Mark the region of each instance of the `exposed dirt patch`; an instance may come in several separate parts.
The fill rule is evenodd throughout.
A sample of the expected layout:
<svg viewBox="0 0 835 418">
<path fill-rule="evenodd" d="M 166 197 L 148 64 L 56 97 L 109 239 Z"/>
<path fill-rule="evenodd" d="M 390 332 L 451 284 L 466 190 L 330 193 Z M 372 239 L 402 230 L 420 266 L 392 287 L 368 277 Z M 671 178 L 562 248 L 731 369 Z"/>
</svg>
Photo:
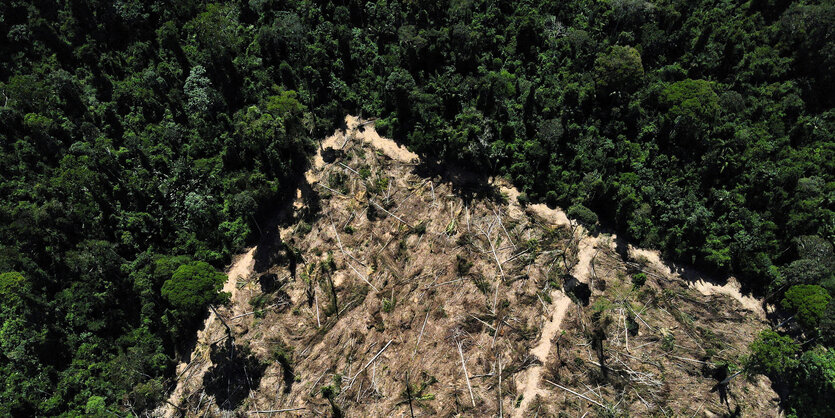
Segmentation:
<svg viewBox="0 0 835 418">
<path fill-rule="evenodd" d="M 567 311 L 573 304 L 570 298 L 561 292 L 555 290 L 552 294 L 554 298 L 553 310 L 550 315 L 549 320 L 544 324 L 538 344 L 530 351 L 534 356 L 544 362 L 549 356 L 554 347 L 552 341 L 561 329 L 561 325 Z M 542 371 L 544 366 L 540 364 L 530 367 L 521 378 L 520 382 L 522 389 L 520 392 L 522 399 L 519 407 L 513 409 L 513 416 L 522 417 L 528 411 L 531 400 L 536 399 L 537 396 L 547 396 L 547 391 L 540 387 Z"/>
<path fill-rule="evenodd" d="M 553 209 L 544 204 L 538 204 L 527 205 L 528 212 L 539 217 L 548 223 L 557 226 L 568 226 L 570 222 L 565 213 L 565 212 L 559 209 Z"/>
<path fill-rule="evenodd" d="M 615 250 L 616 237 L 605 234 L 590 235 L 559 210 L 542 205 L 519 206 L 518 191 L 499 178 L 484 186 L 499 192 L 463 197 L 451 177 L 421 177 L 418 156 L 374 132 L 373 124 L 348 116 L 344 128 L 326 139 L 306 177 L 313 191 L 297 196 L 292 222 L 278 229 L 283 256 L 253 274 L 237 263 L 229 271 L 244 278 L 235 284 L 232 309 L 220 312 L 230 320 L 235 345 L 248 347 L 265 366 L 263 377 L 236 409 L 237 413 L 283 410 L 290 416 L 330 415 L 338 410 L 347 416 L 408 416 L 410 404 L 416 415 L 484 415 L 545 416 L 563 409 L 572 415 L 599 414 L 601 408 L 632 415 L 722 413 L 727 405 L 739 405 L 746 414 L 769 415 L 777 409 L 766 383 L 735 380 L 722 399 L 709 392 L 720 364 L 734 365 L 764 323 L 727 300 L 695 291 L 682 276 L 660 270 L 659 265 L 621 258 Z M 210 366 L 195 364 L 193 373 L 184 373 L 171 400 L 187 415 L 222 414 L 214 395 L 203 392 L 198 379 Z M 592 293 L 587 307 L 577 305 L 561 288 L 571 281 L 585 283 Z M 651 277 L 641 289 L 632 287 L 630 275 L 643 270 Z M 212 360 L 199 344 L 192 359 Z M 206 329 L 219 330 L 219 321 L 207 322 Z M 202 333 L 201 342 L 221 337 Z"/>
<path fill-rule="evenodd" d="M 688 267 L 679 266 L 674 263 L 662 261 L 659 252 L 655 250 L 639 249 L 630 246 L 629 251 L 631 258 L 645 263 L 660 274 L 672 279 L 681 279 L 689 283 L 690 287 L 707 296 L 714 295 L 725 295 L 731 297 L 746 309 L 756 314 L 759 318 L 764 320 L 767 316 L 762 302 L 751 294 L 743 294 L 739 283 L 733 276 L 722 281 Z"/>
<path fill-rule="evenodd" d="M 390 139 L 381 137 L 374 128 L 373 121 L 364 122 L 353 116 L 346 116 L 346 123 L 350 132 L 349 137 L 369 144 L 375 149 L 381 152 L 391 159 L 403 163 L 417 163 L 419 159 L 418 155 L 410 151 L 404 146 L 398 144 L 394 141 Z"/>
</svg>

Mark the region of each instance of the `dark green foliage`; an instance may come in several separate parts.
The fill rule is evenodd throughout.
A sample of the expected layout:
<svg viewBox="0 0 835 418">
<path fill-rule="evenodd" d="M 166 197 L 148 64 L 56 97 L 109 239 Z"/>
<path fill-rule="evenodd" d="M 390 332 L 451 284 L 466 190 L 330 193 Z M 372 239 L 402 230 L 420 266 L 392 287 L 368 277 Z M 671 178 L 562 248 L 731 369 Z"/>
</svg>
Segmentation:
<svg viewBox="0 0 835 418">
<path fill-rule="evenodd" d="M 780 376 L 784 379 L 786 373 L 794 368 L 797 364 L 796 356 L 800 350 L 799 346 L 790 336 L 782 336 L 771 330 L 766 330 L 761 333 L 755 341 L 751 343 L 750 347 L 751 355 L 749 363 L 749 368 L 755 372 L 764 373 L 771 375 Z"/>
<path fill-rule="evenodd" d="M 17 272 L 7 272 L 5 273 L 0 273 L 0 300 L 2 300 L 3 305 L 12 308 L 19 308 L 31 294 L 31 286 L 21 273 Z"/>
<path fill-rule="evenodd" d="M 824 311 L 832 298 L 825 289 L 817 285 L 794 285 L 786 292 L 781 304 L 783 308 L 794 313 L 797 320 L 802 326 L 808 330 L 814 330 L 817 326 L 824 314 Z"/>
<path fill-rule="evenodd" d="M 830 302 L 827 306 L 820 321 L 820 331 L 822 340 L 827 346 L 831 346 L 835 345 L 835 303 Z"/>
<path fill-rule="evenodd" d="M 645 273 L 641 272 L 642 273 L 637 273 L 632 275 L 631 278 L 632 283 L 635 288 L 639 288 L 643 286 L 646 282 L 647 278 L 647 276 Z"/>
<path fill-rule="evenodd" d="M 456 255 L 456 261 L 457 259 L 456 266 L 457 274 L 460 276 L 466 276 L 469 272 L 473 265 L 470 261 L 460 255 Z"/>
<path fill-rule="evenodd" d="M 188 264 L 180 265 L 162 285 L 160 295 L 168 304 L 168 309 L 162 321 L 168 326 L 171 334 L 176 338 L 188 338 L 187 334 L 202 317 L 210 306 L 225 304 L 229 298 L 229 293 L 220 292 L 226 279 L 225 275 L 216 271 L 212 266 L 204 262 L 192 262 Z"/>
<path fill-rule="evenodd" d="M 675 346 L 675 338 L 674 334 L 670 333 L 666 333 L 662 338 L 661 343 L 661 348 L 666 351 L 670 351 L 674 350 Z"/>
<path fill-rule="evenodd" d="M 391 313 L 394 309 L 396 305 L 396 299 L 393 299 L 383 298 L 381 302 L 381 311 L 385 313 Z"/>
<path fill-rule="evenodd" d="M 165 396 L 178 344 L 192 335 L 207 304 L 223 302 L 217 291 L 217 270 L 258 234 L 255 222 L 269 214 L 263 209 L 289 191 L 287 185 L 305 165 L 313 119 L 292 85 L 273 86 L 276 82 L 257 61 L 257 51 L 245 52 L 255 34 L 243 32 L 246 16 L 237 5 L 183 4 L 175 6 L 80 1 L 50 5 L 5 2 L 0 8 L 2 40 L 0 70 L 0 156 L 5 163 L 0 165 L 0 292 L 4 301 L 0 318 L 3 348 L 0 358 L 0 416 L 128 414 L 127 402 L 138 415 L 153 409 Z M 168 282 L 182 264 L 196 267 L 195 260 L 206 264 L 192 279 Z"/>
<path fill-rule="evenodd" d="M 161 296 L 162 286 L 180 266 L 202 261 L 217 269 L 259 235 L 256 222 L 263 221 L 282 194 L 294 192 L 313 138 L 329 133 L 346 113 L 380 117 L 376 127 L 424 156 L 490 176 L 507 176 L 524 193 L 519 200 L 571 207 L 574 217 L 591 226 L 599 221 L 637 244 L 662 249 L 666 256 L 744 279 L 752 287 L 781 295 L 794 285 L 817 285 L 834 292 L 835 174 L 835 6 L 830 2 L 541 2 L 349 2 L 341 6 L 326 2 L 95 2 L 83 0 L 68 2 L 3 2 L 0 12 L 0 112 L 0 273 L 18 271 L 23 276 L 2 276 L 5 353 L 0 350 L 1 415 L 75 415 L 100 412 L 127 413 L 126 400 L 142 415 L 160 397 L 157 384 L 171 375 L 177 340 L 194 327 L 172 320 L 199 315 Z M 817 353 L 832 324 L 814 313 L 804 327 L 825 337 L 802 346 Z M 373 190 L 385 190 L 388 179 L 363 172 Z M 333 178 L 328 187 L 343 191 L 345 179 Z M 372 204 L 366 215 L 373 220 L 379 212 Z"/>
<path fill-rule="evenodd" d="M 598 220 L 598 216 L 593 211 L 586 207 L 580 204 L 577 204 L 570 207 L 567 212 L 567 216 L 573 219 L 577 219 L 580 223 L 588 227 L 593 227 L 597 224 Z"/>
<path fill-rule="evenodd" d="M 793 416 L 801 416 L 822 417 L 831 416 L 835 411 L 830 401 L 835 393 L 835 352 L 830 348 L 819 346 L 801 353 L 800 345 L 788 336 L 783 336 L 767 329 L 750 345 L 751 357 L 748 364 L 749 370 L 770 375 L 772 379 L 790 388 L 788 403 Z"/>
<path fill-rule="evenodd" d="M 801 355 L 796 373 L 795 389 L 791 395 L 792 404 L 797 416 L 820 417 L 826 417 L 835 415 L 835 406 L 832 405 L 831 401 L 835 395 L 835 350 L 818 346 L 813 349 L 805 352 Z"/>
<path fill-rule="evenodd" d="M 421 221 L 416 225 L 412 228 L 411 232 L 412 232 L 420 236 L 424 235 L 426 233 L 427 221 Z"/>
<path fill-rule="evenodd" d="M 644 74 L 640 53 L 634 47 L 615 45 L 610 47 L 607 52 L 598 56 L 594 64 L 597 85 L 605 91 L 610 90 L 632 90 L 639 85 Z"/>
<path fill-rule="evenodd" d="M 695 80 L 687 79 L 682 81 L 676 82 L 664 88 L 660 94 L 660 102 L 664 105 L 668 107 L 668 116 L 674 120 L 680 118 L 684 118 L 694 123 L 705 119 L 709 120 L 716 116 L 719 109 L 718 102 L 718 97 L 712 88 L 711 83 L 705 80 Z"/>
<path fill-rule="evenodd" d="M 517 196 L 517 200 L 520 205 L 524 207 L 525 206 L 526 206 L 530 203 L 530 199 L 526 193 L 522 192 Z"/>
<path fill-rule="evenodd" d="M 228 293 L 219 292 L 223 286 L 226 276 L 218 272 L 207 263 L 203 262 L 196 262 L 178 267 L 169 280 L 165 281 L 161 289 L 161 294 L 171 305 L 175 309 L 190 315 L 203 313 L 209 305 L 216 305 L 225 303 L 229 297 Z"/>
</svg>

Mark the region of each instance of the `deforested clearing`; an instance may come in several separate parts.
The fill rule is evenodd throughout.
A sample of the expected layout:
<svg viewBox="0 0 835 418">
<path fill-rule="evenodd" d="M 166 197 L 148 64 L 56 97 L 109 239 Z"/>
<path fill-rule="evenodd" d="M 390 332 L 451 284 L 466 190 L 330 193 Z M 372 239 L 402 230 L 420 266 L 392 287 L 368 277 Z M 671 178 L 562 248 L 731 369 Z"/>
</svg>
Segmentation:
<svg viewBox="0 0 835 418">
<path fill-rule="evenodd" d="M 193 416 L 229 412 L 307 416 L 452 416 L 557 416 L 642 415 L 711 416 L 739 412 L 746 416 L 778 415 L 777 397 L 765 377 L 732 376 L 739 370 L 747 346 L 767 324 L 757 310 L 717 284 L 696 284 L 612 235 L 580 226 L 559 210 L 542 205 L 520 206 L 517 192 L 502 179 L 483 181 L 476 177 L 426 168 L 415 155 L 375 133 L 373 124 L 347 116 L 346 127 L 324 141 L 306 177 L 308 182 L 281 222 L 266 229 L 246 266 L 235 264 L 232 301 L 208 319 L 188 363 L 180 364 L 176 391 L 160 412 Z"/>
</svg>

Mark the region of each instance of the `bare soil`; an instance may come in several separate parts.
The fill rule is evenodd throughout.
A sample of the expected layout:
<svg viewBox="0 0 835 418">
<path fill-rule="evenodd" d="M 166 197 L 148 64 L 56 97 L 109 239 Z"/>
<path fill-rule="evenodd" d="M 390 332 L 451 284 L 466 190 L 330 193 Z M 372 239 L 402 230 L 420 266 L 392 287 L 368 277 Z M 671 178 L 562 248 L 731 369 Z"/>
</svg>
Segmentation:
<svg viewBox="0 0 835 418">
<path fill-rule="evenodd" d="M 519 206 L 516 190 L 499 178 L 485 186 L 494 192 L 465 200 L 460 194 L 463 186 L 441 176 L 422 177 L 419 157 L 375 132 L 372 123 L 349 116 L 343 129 L 323 141 L 323 148 L 335 158 L 316 156 L 306 177 L 312 192 L 299 193 L 292 217 L 276 229 L 281 242 L 268 250 L 276 253 L 274 265 L 252 271 L 252 249 L 230 268 L 228 288 L 233 294 L 231 305 L 218 310 L 232 328 L 234 367 L 218 368 L 222 325 L 210 315 L 189 363 L 180 367 L 167 415 L 222 415 L 231 413 L 302 416 L 404 416 L 451 415 L 476 416 L 554 416 L 561 410 L 573 415 L 723 415 L 738 408 L 743 415 L 770 416 L 780 414 L 769 382 L 738 377 L 725 387 L 714 387 L 723 377 L 738 368 L 747 345 L 766 326 L 751 302 L 724 285 L 707 288 L 638 249 L 624 260 L 615 250 L 616 236 L 589 233 L 558 210 L 542 205 Z M 206 374 L 218 373 L 246 390 L 246 396 L 218 402 L 223 394 L 206 386 Z M 586 306 L 564 285 L 574 279 L 592 290 Z M 639 271 L 649 276 L 642 288 L 632 285 L 631 276 Z"/>
</svg>

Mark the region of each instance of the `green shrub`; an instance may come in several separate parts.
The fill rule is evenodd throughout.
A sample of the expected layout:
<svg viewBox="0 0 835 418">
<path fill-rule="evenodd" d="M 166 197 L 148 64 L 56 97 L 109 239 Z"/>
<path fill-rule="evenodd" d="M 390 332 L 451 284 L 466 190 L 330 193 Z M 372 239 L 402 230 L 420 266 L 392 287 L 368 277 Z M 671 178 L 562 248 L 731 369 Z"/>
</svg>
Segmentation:
<svg viewBox="0 0 835 418">
<path fill-rule="evenodd" d="M 530 203 L 530 199 L 526 193 L 522 192 L 517 196 L 517 200 L 520 205 L 524 207 L 525 206 L 526 206 Z"/>
<path fill-rule="evenodd" d="M 424 235 L 426 231 L 427 227 L 427 223 L 426 221 L 422 221 L 412 228 L 412 232 L 420 236 Z"/>
<path fill-rule="evenodd" d="M 647 275 L 645 273 L 641 272 L 639 273 L 633 274 L 631 277 L 633 285 L 636 289 L 641 287 L 645 284 L 647 279 Z"/>
<path fill-rule="evenodd" d="M 598 216 L 590 209 L 581 204 L 577 204 L 570 207 L 567 212 L 568 218 L 575 219 L 585 226 L 590 227 L 596 225 L 598 222 Z"/>
<path fill-rule="evenodd" d="M 382 301 L 382 305 L 381 310 L 386 313 L 391 313 L 393 310 L 396 304 L 396 298 L 389 299 L 385 297 Z"/>
<path fill-rule="evenodd" d="M 814 330 L 818 325 L 831 298 L 829 294 L 823 287 L 816 285 L 794 285 L 786 292 L 781 304 L 784 309 L 795 312 L 795 316 L 800 324 L 807 330 Z"/>
<path fill-rule="evenodd" d="M 460 255 L 456 255 L 457 265 L 457 272 L 459 276 L 464 276 L 468 274 L 473 265 L 473 264 L 466 259 Z"/>
<path fill-rule="evenodd" d="M 672 351 L 675 347 L 675 335 L 670 332 L 669 332 L 662 337 L 661 348 L 666 351 Z"/>
</svg>

